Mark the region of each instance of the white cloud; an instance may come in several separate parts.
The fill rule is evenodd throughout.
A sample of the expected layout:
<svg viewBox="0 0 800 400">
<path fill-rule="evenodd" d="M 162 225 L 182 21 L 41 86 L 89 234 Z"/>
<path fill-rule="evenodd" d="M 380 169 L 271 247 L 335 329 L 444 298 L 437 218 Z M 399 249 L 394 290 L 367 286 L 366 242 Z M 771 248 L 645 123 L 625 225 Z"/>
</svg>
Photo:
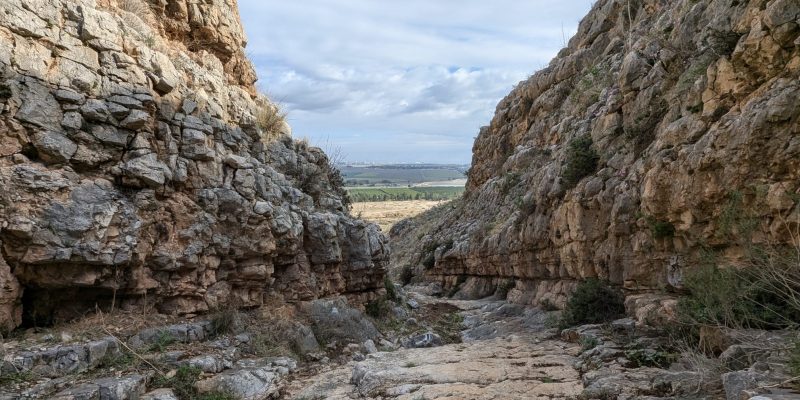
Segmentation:
<svg viewBox="0 0 800 400">
<path fill-rule="evenodd" d="M 408 0 L 402 1 L 340 0 L 269 1 L 257 0 L 239 0 L 239 6 L 249 39 L 248 52 L 256 65 L 262 90 L 289 108 L 289 119 L 297 136 L 307 136 L 315 143 L 341 147 L 350 160 L 389 162 L 469 162 L 472 142 L 480 126 L 488 123 L 497 103 L 515 84 L 546 64 L 574 32 L 580 19 L 590 7 L 592 0 L 497 0 L 490 2 L 471 0 Z"/>
</svg>

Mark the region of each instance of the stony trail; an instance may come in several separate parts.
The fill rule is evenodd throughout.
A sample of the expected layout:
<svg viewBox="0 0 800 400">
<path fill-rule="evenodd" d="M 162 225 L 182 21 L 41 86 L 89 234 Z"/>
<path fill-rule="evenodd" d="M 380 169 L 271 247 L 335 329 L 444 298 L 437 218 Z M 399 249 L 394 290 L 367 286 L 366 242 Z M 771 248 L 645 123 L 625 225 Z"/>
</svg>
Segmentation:
<svg viewBox="0 0 800 400">
<path fill-rule="evenodd" d="M 555 339 L 556 331 L 546 327 L 547 312 L 491 300 L 446 300 L 410 292 L 410 296 L 420 304 L 449 304 L 460 308 L 466 329 L 462 333 L 463 342 L 435 347 L 382 351 L 371 354 L 363 361 L 354 361 L 324 370 L 318 374 L 294 381 L 288 386 L 283 399 L 353 399 L 357 398 L 382 399 L 536 399 L 567 398 L 581 394 L 583 388 L 579 373 L 573 366 L 581 346 Z"/>
</svg>

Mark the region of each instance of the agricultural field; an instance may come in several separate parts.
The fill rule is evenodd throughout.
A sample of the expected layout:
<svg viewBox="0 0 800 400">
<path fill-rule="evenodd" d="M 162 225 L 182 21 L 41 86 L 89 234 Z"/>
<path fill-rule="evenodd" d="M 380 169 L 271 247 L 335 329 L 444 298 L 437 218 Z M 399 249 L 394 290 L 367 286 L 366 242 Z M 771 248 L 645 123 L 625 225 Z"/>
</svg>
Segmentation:
<svg viewBox="0 0 800 400">
<path fill-rule="evenodd" d="M 465 173 L 469 166 L 464 165 L 409 164 L 407 164 L 399 164 L 395 165 L 374 165 L 364 166 L 344 165 L 338 166 L 347 186 L 354 187 L 366 186 L 370 187 L 399 186 L 407 186 L 430 182 L 440 182 L 444 186 L 459 185 L 463 186 L 462 182 L 465 177 Z"/>
<path fill-rule="evenodd" d="M 362 188 L 364 187 L 346 188 L 353 203 L 368 202 L 397 201 L 420 200 L 437 201 L 450 200 L 458 197 L 462 195 L 465 189 L 463 186 L 455 186 L 421 187 L 400 187 Z"/>
<path fill-rule="evenodd" d="M 352 214 L 358 218 L 373 222 L 379 225 L 384 233 L 388 233 L 392 226 L 396 223 L 406 218 L 412 217 L 438 205 L 443 204 L 443 201 L 412 200 L 408 201 L 395 201 L 365 202 L 353 203 Z"/>
</svg>

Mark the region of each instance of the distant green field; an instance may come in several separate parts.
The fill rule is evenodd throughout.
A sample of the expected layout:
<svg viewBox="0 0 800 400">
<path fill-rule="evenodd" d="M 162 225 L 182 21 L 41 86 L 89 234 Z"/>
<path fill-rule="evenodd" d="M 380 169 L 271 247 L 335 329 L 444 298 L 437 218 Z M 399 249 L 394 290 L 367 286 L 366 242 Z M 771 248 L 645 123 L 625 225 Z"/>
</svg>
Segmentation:
<svg viewBox="0 0 800 400">
<path fill-rule="evenodd" d="M 461 195 L 466 190 L 462 187 L 400 187 L 396 188 L 348 188 L 347 190 L 352 201 L 357 202 L 391 201 L 402 200 L 448 200 L 453 199 Z"/>
<path fill-rule="evenodd" d="M 434 165 L 408 166 L 387 165 L 383 166 L 369 166 L 365 167 L 343 166 L 338 166 L 348 186 L 368 186 L 373 185 L 377 186 L 388 185 L 406 185 L 427 182 L 447 181 L 458 179 L 463 179 L 467 166 L 454 166 L 446 165 L 438 166 Z"/>
</svg>

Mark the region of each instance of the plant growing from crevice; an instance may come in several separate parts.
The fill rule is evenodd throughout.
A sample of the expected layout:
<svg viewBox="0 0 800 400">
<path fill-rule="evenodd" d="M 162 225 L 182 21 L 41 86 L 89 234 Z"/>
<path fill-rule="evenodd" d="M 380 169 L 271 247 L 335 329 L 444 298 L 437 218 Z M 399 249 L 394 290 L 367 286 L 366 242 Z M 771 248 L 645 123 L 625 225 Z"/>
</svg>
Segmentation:
<svg viewBox="0 0 800 400">
<path fill-rule="evenodd" d="M 521 177 L 519 173 L 515 172 L 507 172 L 504 176 L 501 182 L 500 187 L 500 191 L 504 196 L 508 194 L 512 189 L 520 183 Z"/>
<path fill-rule="evenodd" d="M 164 352 L 168 347 L 176 342 L 176 340 L 170 332 L 166 331 L 160 331 L 157 335 L 154 342 L 149 345 L 148 352 Z"/>
<path fill-rule="evenodd" d="M 566 160 L 562 174 L 562 178 L 565 184 L 569 188 L 574 187 L 581 179 L 594 173 L 597 167 L 599 156 L 593 146 L 592 138 L 588 135 L 584 135 L 570 141 L 566 153 Z"/>
<path fill-rule="evenodd" d="M 666 369 L 674 362 L 678 359 L 678 355 L 672 352 L 667 351 L 663 349 L 647 349 L 635 347 L 625 351 L 625 357 L 628 359 L 630 368 L 650 367 Z"/>
<path fill-rule="evenodd" d="M 625 312 L 624 303 L 624 297 L 621 291 L 609 285 L 608 283 L 595 278 L 590 278 L 579 283 L 568 301 L 562 314 L 560 326 L 565 328 L 582 324 L 591 324 L 608 322 L 623 316 Z"/>
<path fill-rule="evenodd" d="M 262 138 L 267 143 L 273 141 L 279 137 L 280 131 L 286 117 L 286 112 L 282 109 L 280 105 L 264 100 L 263 104 L 258 109 L 255 116 L 256 120 L 256 126 L 260 129 Z"/>
<path fill-rule="evenodd" d="M 652 235 L 654 239 L 661 239 L 670 238 L 675 235 L 675 228 L 673 224 L 667 221 L 659 220 L 651 216 L 647 216 L 645 219 L 647 223 Z"/>
<path fill-rule="evenodd" d="M 584 335 L 586 336 L 581 336 L 579 342 L 581 346 L 581 352 L 584 352 L 593 349 L 599 345 L 600 343 L 597 337 L 588 335 Z"/>
</svg>

